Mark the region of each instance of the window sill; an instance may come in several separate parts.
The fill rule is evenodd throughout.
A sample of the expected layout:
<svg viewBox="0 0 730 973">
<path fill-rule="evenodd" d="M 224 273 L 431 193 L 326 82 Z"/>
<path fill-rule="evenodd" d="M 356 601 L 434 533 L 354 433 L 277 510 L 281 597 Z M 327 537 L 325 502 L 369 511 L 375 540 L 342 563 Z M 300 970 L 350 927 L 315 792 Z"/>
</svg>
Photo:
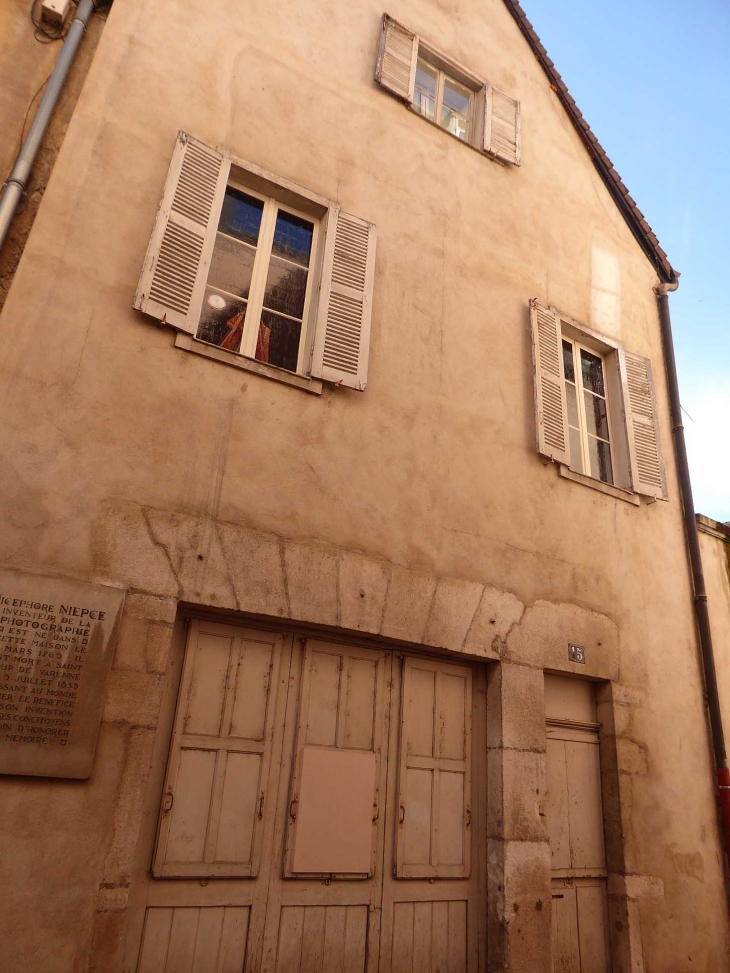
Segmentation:
<svg viewBox="0 0 730 973">
<path fill-rule="evenodd" d="M 630 503 L 638 507 L 641 502 L 639 496 L 629 491 L 613 486 L 595 478 L 583 475 L 574 471 L 564 464 L 558 463 L 558 472 L 560 476 L 574 482 L 588 487 L 613 497 Z"/>
<path fill-rule="evenodd" d="M 314 394 L 321 394 L 323 385 L 321 380 L 298 375 L 265 363 L 260 362 L 226 350 L 218 348 L 195 339 L 192 335 L 178 331 L 175 340 L 175 347 L 183 349 L 243 370 L 269 378 Z"/>
</svg>

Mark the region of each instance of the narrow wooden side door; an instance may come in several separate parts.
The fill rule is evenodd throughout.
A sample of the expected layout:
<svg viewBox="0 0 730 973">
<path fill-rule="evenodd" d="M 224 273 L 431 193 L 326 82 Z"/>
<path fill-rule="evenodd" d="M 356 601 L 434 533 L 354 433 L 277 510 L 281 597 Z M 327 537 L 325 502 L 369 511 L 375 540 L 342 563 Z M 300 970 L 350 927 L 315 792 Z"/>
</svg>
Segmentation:
<svg viewBox="0 0 730 973">
<path fill-rule="evenodd" d="M 287 797 L 279 802 L 273 872 L 267 912 L 262 973 L 341 973 L 373 973 L 377 968 L 378 921 L 382 880 L 383 828 L 391 653 L 321 640 L 302 640 L 300 693 L 297 706 L 287 706 L 287 740 L 291 740 L 291 760 L 283 762 L 280 792 Z"/>
<path fill-rule="evenodd" d="M 482 792 L 474 787 L 475 739 L 485 739 L 483 721 L 484 689 L 475 694 L 475 670 L 468 666 L 415 657 L 405 657 L 400 665 L 400 682 L 392 713 L 391 728 L 388 817 L 386 843 L 386 871 L 382 913 L 381 973 L 473 973 L 478 967 L 484 937 L 480 936 L 477 904 L 480 884 L 479 849 L 482 841 L 473 839 L 472 834 L 480 831 L 486 814 Z M 476 760 L 480 765 L 485 753 Z"/>
</svg>

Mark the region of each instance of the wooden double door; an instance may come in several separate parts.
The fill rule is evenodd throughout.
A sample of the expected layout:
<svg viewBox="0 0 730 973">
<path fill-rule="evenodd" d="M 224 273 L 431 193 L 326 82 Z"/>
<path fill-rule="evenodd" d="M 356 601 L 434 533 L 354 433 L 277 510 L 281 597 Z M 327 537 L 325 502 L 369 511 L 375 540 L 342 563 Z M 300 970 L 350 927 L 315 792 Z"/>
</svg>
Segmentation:
<svg viewBox="0 0 730 973">
<path fill-rule="evenodd" d="M 138 910 L 132 916 L 125 971 L 143 973 L 473 973 L 485 969 L 486 913 L 484 765 L 486 750 L 483 673 L 477 668 L 388 650 L 192 620 L 184 660 L 151 870 L 137 891 Z"/>
</svg>

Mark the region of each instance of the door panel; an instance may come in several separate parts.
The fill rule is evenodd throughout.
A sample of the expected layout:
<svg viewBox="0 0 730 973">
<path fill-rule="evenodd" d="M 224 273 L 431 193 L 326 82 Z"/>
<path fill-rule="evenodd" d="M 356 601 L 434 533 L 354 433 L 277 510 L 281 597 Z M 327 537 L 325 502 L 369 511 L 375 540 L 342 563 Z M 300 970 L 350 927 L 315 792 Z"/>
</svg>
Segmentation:
<svg viewBox="0 0 730 973">
<path fill-rule="evenodd" d="M 386 670 L 390 660 L 384 653 L 352 646 L 306 640 L 287 830 L 286 876 L 307 874 L 339 877 L 370 876 L 374 874 L 380 800 L 384 792 L 383 726 L 387 708 Z M 347 868 L 331 868 L 338 861 L 350 860 Z M 353 848 L 346 847 L 353 838 Z M 317 848 L 322 858 L 317 861 Z"/>
<path fill-rule="evenodd" d="M 398 826 L 396 875 L 403 878 L 430 877 L 468 877 L 470 870 L 469 836 L 470 830 L 472 672 L 469 668 L 428 659 L 406 658 L 404 662 L 403 673 L 400 760 L 398 779 Z"/>
<path fill-rule="evenodd" d="M 155 876 L 256 876 L 259 866 L 261 829 L 270 755 L 273 719 L 270 689 L 277 679 L 282 636 L 193 621 L 186 654 L 162 808 L 154 870 Z"/>
<path fill-rule="evenodd" d="M 462 973 L 467 967 L 467 928 L 468 902 L 458 901 L 395 902 L 394 909 L 391 973 Z"/>
<path fill-rule="evenodd" d="M 281 911 L 276 972 L 283 973 L 359 973 L 365 969 L 368 908 L 363 906 L 286 906 Z"/>
<path fill-rule="evenodd" d="M 241 973 L 245 954 L 250 909 L 238 907 L 200 908 L 181 907 L 175 908 L 147 908 L 138 973 Z"/>
</svg>

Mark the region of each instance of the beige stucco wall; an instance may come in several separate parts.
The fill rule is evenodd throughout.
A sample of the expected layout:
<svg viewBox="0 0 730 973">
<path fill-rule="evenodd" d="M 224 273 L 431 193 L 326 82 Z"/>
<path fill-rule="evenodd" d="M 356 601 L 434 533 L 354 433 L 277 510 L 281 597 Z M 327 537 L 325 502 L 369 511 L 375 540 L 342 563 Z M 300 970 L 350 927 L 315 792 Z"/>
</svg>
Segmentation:
<svg viewBox="0 0 730 973">
<path fill-rule="evenodd" d="M 607 680 L 604 770 L 612 893 L 617 970 L 727 970 L 730 940 L 688 579 L 651 268 L 612 202 L 547 81 L 501 1 L 395 2 L 388 12 L 522 102 L 522 167 L 501 167 L 414 115 L 372 82 L 381 10 L 374 2 L 249 4 L 244 18 L 234 0 L 116 0 L 2 315 L 3 564 L 8 567 L 124 586 L 129 591 L 94 772 L 89 783 L 4 779 L 3 860 L 10 873 L 2 909 L 15 918 L 9 970 L 116 970 L 147 795 L 147 783 L 178 601 L 331 626 L 505 661 L 499 696 L 503 770 L 504 819 L 493 824 L 506 878 L 490 908 L 505 970 L 544 970 L 550 916 L 534 904 L 550 890 L 547 838 L 539 816 L 545 781 L 540 672 L 545 667 Z M 369 384 L 365 394 L 330 388 L 318 397 L 174 348 L 174 334 L 130 309 L 176 133 L 180 128 L 318 192 L 378 226 Z M 563 479 L 535 453 L 531 354 L 527 302 L 535 296 L 653 360 L 670 499 L 637 506 Z M 567 663 L 567 641 L 587 646 L 587 666 Z"/>
</svg>

